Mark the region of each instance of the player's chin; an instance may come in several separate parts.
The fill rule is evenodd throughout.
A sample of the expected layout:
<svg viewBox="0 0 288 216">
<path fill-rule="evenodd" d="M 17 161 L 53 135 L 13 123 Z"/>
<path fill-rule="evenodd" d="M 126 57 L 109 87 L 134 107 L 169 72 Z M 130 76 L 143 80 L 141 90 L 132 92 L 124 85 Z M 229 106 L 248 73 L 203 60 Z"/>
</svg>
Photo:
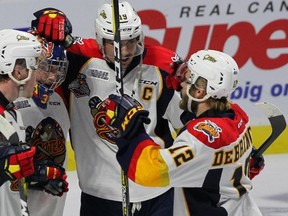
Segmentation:
<svg viewBox="0 0 288 216">
<path fill-rule="evenodd" d="M 183 94 L 181 100 L 179 102 L 179 107 L 183 110 L 187 110 L 188 99 L 187 95 Z"/>
<path fill-rule="evenodd" d="M 133 58 L 126 58 L 121 60 L 121 65 L 122 69 L 126 70 L 130 64 Z"/>
</svg>

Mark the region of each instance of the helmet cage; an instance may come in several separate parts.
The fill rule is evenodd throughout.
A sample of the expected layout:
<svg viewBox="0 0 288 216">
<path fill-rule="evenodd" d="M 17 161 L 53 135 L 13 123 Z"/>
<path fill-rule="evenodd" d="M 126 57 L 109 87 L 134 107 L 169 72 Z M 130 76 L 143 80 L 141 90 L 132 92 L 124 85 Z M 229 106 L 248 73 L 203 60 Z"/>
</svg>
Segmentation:
<svg viewBox="0 0 288 216">
<path fill-rule="evenodd" d="M 61 85 L 64 80 L 65 80 L 68 68 L 69 63 L 66 59 L 62 60 L 52 59 L 43 58 L 39 63 L 38 70 L 39 76 L 37 80 L 38 84 L 41 86 L 50 90 L 54 90 L 59 86 Z"/>
</svg>

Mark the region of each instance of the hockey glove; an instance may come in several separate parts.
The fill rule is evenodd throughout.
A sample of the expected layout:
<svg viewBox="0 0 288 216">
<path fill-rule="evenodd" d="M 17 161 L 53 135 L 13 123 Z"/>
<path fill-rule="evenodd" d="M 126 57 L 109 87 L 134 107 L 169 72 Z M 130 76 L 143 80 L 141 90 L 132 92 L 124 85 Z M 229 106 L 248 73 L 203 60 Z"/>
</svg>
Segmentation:
<svg viewBox="0 0 288 216">
<path fill-rule="evenodd" d="M 106 118 L 106 123 L 118 129 L 120 133 L 120 136 L 127 139 L 131 139 L 135 135 L 139 129 L 144 128 L 143 123 L 149 124 L 151 120 L 148 118 L 149 112 L 146 110 L 144 110 L 140 103 L 134 99 L 127 95 L 122 96 L 118 96 L 113 94 L 111 94 L 105 102 L 107 107 Z"/>
<path fill-rule="evenodd" d="M 10 143 L 6 142 L 2 142 L 0 145 L 0 185 L 4 183 L 5 181 L 9 180 L 13 180 L 20 179 L 24 177 L 26 177 L 34 173 L 34 162 L 33 157 L 35 154 L 35 147 L 31 147 L 25 144 L 18 146 L 11 145 Z"/>
<path fill-rule="evenodd" d="M 173 89 L 177 91 L 180 91 L 181 89 L 181 85 L 180 85 L 185 79 L 185 75 L 188 69 L 187 64 L 188 63 L 184 62 L 176 69 L 175 68 L 175 72 L 170 74 L 166 77 L 166 84 L 168 88 Z M 180 65 L 180 62 L 179 63 Z"/>
<path fill-rule="evenodd" d="M 37 18 L 34 20 L 32 20 L 31 25 L 32 29 L 37 30 L 37 33 L 41 36 L 45 38 L 49 41 L 51 41 L 55 43 L 59 43 L 65 47 L 66 48 L 70 47 L 73 44 L 74 40 L 72 36 L 71 37 L 72 31 L 72 26 L 69 20 L 63 12 L 54 8 L 46 8 L 35 12 L 33 15 Z"/>
<path fill-rule="evenodd" d="M 29 184 L 29 188 L 37 190 L 43 190 L 43 189 L 48 193 L 57 196 L 62 196 L 64 192 L 68 192 L 68 182 L 66 181 L 67 177 L 66 173 L 64 168 L 50 160 L 43 160 L 45 161 L 41 161 L 35 162 L 35 170 L 34 174 L 26 179 Z"/>
<path fill-rule="evenodd" d="M 265 161 L 263 155 L 262 155 L 258 157 L 253 157 L 254 153 L 255 155 L 256 149 L 254 146 L 252 149 L 250 160 L 250 164 L 249 175 L 251 180 L 263 170 L 265 165 Z"/>
</svg>

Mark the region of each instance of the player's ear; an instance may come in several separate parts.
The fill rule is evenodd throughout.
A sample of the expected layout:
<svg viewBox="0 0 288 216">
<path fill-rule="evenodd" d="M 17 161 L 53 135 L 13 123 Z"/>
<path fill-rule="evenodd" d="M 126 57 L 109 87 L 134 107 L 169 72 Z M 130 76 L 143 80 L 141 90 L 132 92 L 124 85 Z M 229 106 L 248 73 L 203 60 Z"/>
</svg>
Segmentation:
<svg viewBox="0 0 288 216">
<path fill-rule="evenodd" d="M 21 73 L 18 67 L 15 67 L 12 73 L 12 76 L 16 78 L 14 79 L 21 80 Z"/>
</svg>

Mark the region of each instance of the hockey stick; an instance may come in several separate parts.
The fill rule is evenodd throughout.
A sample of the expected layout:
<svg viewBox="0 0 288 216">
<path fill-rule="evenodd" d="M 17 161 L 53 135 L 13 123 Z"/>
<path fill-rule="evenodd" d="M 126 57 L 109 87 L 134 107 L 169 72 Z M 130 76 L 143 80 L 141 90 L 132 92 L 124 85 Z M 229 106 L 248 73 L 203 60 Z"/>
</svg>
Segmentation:
<svg viewBox="0 0 288 216">
<path fill-rule="evenodd" d="M 112 8 L 113 22 L 114 44 L 114 55 L 115 59 L 114 62 L 115 66 L 116 88 L 117 93 L 120 93 L 123 97 L 124 93 L 122 76 L 121 63 L 121 40 L 120 27 L 120 23 L 119 4 L 118 0 L 112 0 Z M 125 174 L 122 168 L 121 170 L 121 174 L 122 194 L 122 210 L 123 216 L 129 216 L 130 203 L 129 192 L 128 178 Z"/>
<path fill-rule="evenodd" d="M 1 115 L 0 116 L 0 124 L 1 132 L 12 145 L 20 145 L 19 138 L 17 133 L 14 127 Z M 27 202 L 27 185 L 25 181 L 25 178 L 23 178 L 19 180 L 19 188 L 20 198 L 21 212 L 21 216 L 28 216 L 30 215 Z"/>
<path fill-rule="evenodd" d="M 256 151 L 252 156 L 253 158 L 257 158 L 261 156 L 269 147 L 280 135 L 285 129 L 286 127 L 286 121 L 284 116 L 278 108 L 274 105 L 270 103 L 266 102 L 261 102 L 255 104 L 257 108 L 258 108 L 267 116 L 271 126 L 272 130 L 271 134 L 264 142 Z"/>
<path fill-rule="evenodd" d="M 121 37 L 120 33 L 119 10 L 119 4 L 118 0 L 112 0 L 113 18 L 113 22 L 114 42 L 114 48 L 115 66 L 116 86 L 116 91 L 122 95 L 124 94 L 123 85 L 122 75 L 121 70 Z"/>
</svg>

